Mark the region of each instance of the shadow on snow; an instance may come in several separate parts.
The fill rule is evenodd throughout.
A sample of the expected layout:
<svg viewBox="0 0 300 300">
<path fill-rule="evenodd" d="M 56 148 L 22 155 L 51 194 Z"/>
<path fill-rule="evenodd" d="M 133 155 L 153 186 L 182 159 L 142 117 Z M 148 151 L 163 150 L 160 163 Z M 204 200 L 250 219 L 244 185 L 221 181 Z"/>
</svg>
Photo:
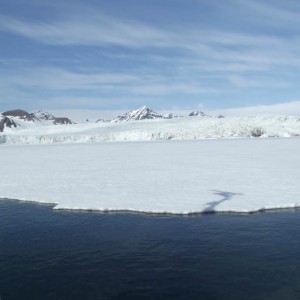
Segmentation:
<svg viewBox="0 0 300 300">
<path fill-rule="evenodd" d="M 222 197 L 219 201 L 215 201 L 209 202 L 206 203 L 206 207 L 203 211 L 203 213 L 208 213 L 206 214 L 212 213 L 210 214 L 216 213 L 216 212 L 215 208 L 223 202 L 231 200 L 234 196 L 239 195 L 244 195 L 241 193 L 237 193 L 222 191 L 217 190 L 213 190 L 211 191 L 215 193 L 214 194 L 219 196 Z"/>
</svg>

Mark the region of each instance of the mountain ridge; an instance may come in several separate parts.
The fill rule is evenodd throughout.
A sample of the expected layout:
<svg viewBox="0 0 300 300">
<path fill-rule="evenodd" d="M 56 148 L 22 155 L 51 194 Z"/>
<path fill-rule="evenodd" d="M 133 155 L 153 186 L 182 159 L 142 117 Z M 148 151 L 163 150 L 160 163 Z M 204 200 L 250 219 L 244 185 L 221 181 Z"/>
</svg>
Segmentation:
<svg viewBox="0 0 300 300">
<path fill-rule="evenodd" d="M 25 124 L 33 124 L 38 122 L 46 125 L 50 123 L 50 124 L 57 125 L 74 124 L 76 123 L 66 117 L 56 117 L 49 113 L 41 110 L 33 113 L 30 113 L 22 109 L 16 109 L 12 110 L 6 111 L 0 114 L 0 132 L 4 132 L 5 128 L 14 128 L 21 127 Z"/>
<path fill-rule="evenodd" d="M 77 124 L 67 117 L 57 117 L 47 111 L 39 110 L 35 112 L 30 113 L 22 109 L 15 109 L 0 113 L 0 132 L 3 132 L 7 128 L 12 128 L 25 127 L 29 124 L 58 125 Z M 146 120 L 164 119 L 167 120 L 184 117 L 173 113 L 171 113 L 164 115 L 158 113 L 151 109 L 146 106 L 143 106 L 137 109 L 129 111 L 128 112 L 113 119 L 109 120 L 99 119 L 94 122 L 97 123 L 102 123 L 113 122 L 111 123 L 128 122 Z M 198 110 L 193 111 L 185 117 L 192 117 L 211 118 L 215 117 Z M 224 116 L 215 116 L 218 118 L 222 118 Z"/>
</svg>

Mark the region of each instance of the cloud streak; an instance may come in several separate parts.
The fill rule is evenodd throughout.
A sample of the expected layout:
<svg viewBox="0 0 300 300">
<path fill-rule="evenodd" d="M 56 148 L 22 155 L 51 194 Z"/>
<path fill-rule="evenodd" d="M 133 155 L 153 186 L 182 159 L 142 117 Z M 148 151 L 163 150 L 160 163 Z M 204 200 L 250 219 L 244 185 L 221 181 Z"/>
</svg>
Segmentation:
<svg viewBox="0 0 300 300">
<path fill-rule="evenodd" d="M 186 29 L 172 29 L 160 28 L 137 21 L 116 18 L 99 13 L 92 13 L 88 18 L 80 16 L 66 17 L 49 22 L 43 21 L 36 22 L 20 20 L 2 15 L 0 19 L 0 30 L 17 34 L 42 43 L 59 46 L 68 45 L 74 45 L 99 46 L 104 47 L 113 46 L 142 49 L 147 51 L 152 48 L 182 50 L 181 57 L 192 57 L 195 62 L 199 59 L 225 64 L 242 64 L 245 69 L 261 68 L 268 69 L 272 66 L 283 65 L 299 65 L 299 58 L 300 46 L 296 46 L 298 37 L 288 40 L 281 36 L 273 36 L 261 34 L 241 33 L 221 30 L 213 28 L 203 29 L 194 28 Z M 245 5 L 255 9 L 258 4 L 252 1 L 247 1 Z"/>
<path fill-rule="evenodd" d="M 95 13 L 87 18 L 83 18 L 79 16 L 71 18 L 67 17 L 51 22 L 47 22 L 43 21 L 35 22 L 22 21 L 1 15 L 0 28 L 44 43 L 59 45 L 116 45 L 130 47 L 140 47 L 152 45 L 157 46 L 166 46 L 165 36 L 163 31 L 154 28 L 135 21 L 124 21 L 103 15 Z"/>
<path fill-rule="evenodd" d="M 117 98 L 123 99 L 152 98 L 156 101 L 165 97 L 169 99 L 173 97 L 179 99 L 193 98 L 194 104 L 198 96 L 200 102 L 219 93 L 219 100 L 228 94 L 236 99 L 241 96 L 246 99 L 249 93 L 264 97 L 269 92 L 271 98 L 279 89 L 295 88 L 296 79 L 300 71 L 300 33 L 295 26 L 300 22 L 296 17 L 300 11 L 300 5 L 294 1 L 288 0 L 283 4 L 277 0 L 271 5 L 262 0 L 229 1 L 225 4 L 214 2 L 212 6 L 225 19 L 204 23 L 202 27 L 196 22 L 191 22 L 182 27 L 183 23 L 151 22 L 136 15 L 109 14 L 104 10 L 81 7 L 77 10 L 64 8 L 47 18 L 31 18 L 2 13 L 0 17 L 0 37 L 8 35 L 16 39 L 21 36 L 33 49 L 48 54 L 47 61 L 40 60 L 39 64 L 31 66 L 29 61 L 22 64 L 14 57 L 10 62 L 0 57 L 0 63 L 4 67 L 0 71 L 1 96 L 12 95 L 20 95 L 27 99 L 31 94 L 37 97 L 56 94 L 65 99 L 66 95 L 79 99 L 90 98 L 92 104 L 97 97 L 104 99 Z M 279 27 L 275 20 L 285 22 L 280 31 L 270 29 Z M 229 24 L 224 23 L 235 14 L 238 21 L 234 20 Z M 286 34 L 286 28 L 290 27 L 294 27 Z M 239 95 L 236 91 L 246 91 Z M 52 53 L 58 54 L 51 58 Z M 32 54 L 31 61 L 35 60 Z"/>
<path fill-rule="evenodd" d="M 20 69 L 15 73 L 14 71 L 2 77 L 1 84 L 2 88 L 9 87 L 30 87 L 50 90 L 55 91 L 63 90 L 95 91 L 99 93 L 109 91 L 117 90 L 118 93 L 123 93 L 129 95 L 139 96 L 152 95 L 163 95 L 175 93 L 180 93 L 195 94 L 213 92 L 214 90 L 204 87 L 200 83 L 192 82 L 182 82 L 180 81 L 172 83 L 159 76 L 143 76 L 114 73 L 79 73 L 73 72 L 60 68 L 36 68 L 32 67 Z"/>
</svg>

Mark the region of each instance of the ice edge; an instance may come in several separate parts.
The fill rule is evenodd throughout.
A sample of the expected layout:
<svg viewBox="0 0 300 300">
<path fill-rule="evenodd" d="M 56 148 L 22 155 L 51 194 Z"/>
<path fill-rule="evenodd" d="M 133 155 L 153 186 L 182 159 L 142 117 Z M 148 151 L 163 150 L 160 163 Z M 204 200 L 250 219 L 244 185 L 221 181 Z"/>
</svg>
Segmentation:
<svg viewBox="0 0 300 300">
<path fill-rule="evenodd" d="M 182 216 L 210 215 L 215 214 L 243 214 L 247 215 L 261 213 L 276 211 L 295 210 L 300 209 L 300 204 L 280 205 L 267 207 L 263 207 L 258 209 L 248 210 L 216 210 L 206 211 L 208 210 L 194 211 L 175 212 L 169 211 L 157 211 L 159 210 L 148 211 L 132 209 L 128 208 L 129 209 L 97 208 L 68 207 L 59 206 L 61 205 L 57 202 L 49 201 L 40 201 L 22 198 L 18 199 L 14 199 L 6 197 L 0 197 L 0 201 L 6 200 L 37 204 L 44 204 L 53 205 L 52 209 L 58 211 L 60 210 L 65 211 L 69 211 L 95 212 L 117 214 L 135 214 L 154 215 L 161 216 L 159 215 Z"/>
</svg>

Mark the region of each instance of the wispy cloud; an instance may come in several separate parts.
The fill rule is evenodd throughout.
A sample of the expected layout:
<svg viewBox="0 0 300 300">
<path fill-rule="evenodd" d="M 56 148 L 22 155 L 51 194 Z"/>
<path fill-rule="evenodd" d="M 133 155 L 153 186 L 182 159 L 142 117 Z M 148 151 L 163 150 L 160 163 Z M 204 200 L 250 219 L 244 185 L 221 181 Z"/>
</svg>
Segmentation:
<svg viewBox="0 0 300 300">
<path fill-rule="evenodd" d="M 233 65 L 242 64 L 245 69 L 257 67 L 266 69 L 273 65 L 283 65 L 287 64 L 294 65 L 300 62 L 298 55 L 300 48 L 295 46 L 296 37 L 288 40 L 283 37 L 260 34 L 255 34 L 223 31 L 214 28 L 202 29 L 195 28 L 183 29 L 173 29 L 165 28 L 125 19 L 120 19 L 94 12 L 87 19 L 85 15 L 60 18 L 50 22 L 42 21 L 37 22 L 29 21 L 22 21 L 18 19 L 1 15 L 0 21 L 0 30 L 12 32 L 43 43 L 55 45 L 88 45 L 109 46 L 113 45 L 130 48 L 162 48 L 182 50 L 181 57 L 192 57 L 196 60 L 200 59 L 216 63 L 225 64 L 227 68 Z M 246 5 L 256 8 L 256 2 L 247 1 Z"/>
<path fill-rule="evenodd" d="M 0 19 L 0 30 L 12 32 L 43 43 L 58 45 L 115 45 L 127 47 L 135 47 L 139 48 L 148 47 L 175 48 L 199 52 L 208 54 L 213 49 L 219 46 L 246 47 L 252 46 L 259 47 L 281 46 L 284 39 L 267 35 L 248 34 L 236 32 L 232 32 L 211 28 L 205 29 L 197 28 L 173 29 L 158 27 L 137 21 L 116 18 L 98 13 L 94 13 L 87 18 L 80 16 L 70 18 L 69 16 L 49 22 L 43 21 L 22 21 L 15 18 L 2 15 Z"/>
<path fill-rule="evenodd" d="M 60 45 L 106 45 L 106 44 L 127 46 L 128 47 L 135 47 L 148 46 L 151 44 L 155 46 L 168 45 L 163 31 L 154 28 L 138 22 L 127 20 L 121 20 L 98 13 L 92 13 L 88 18 L 84 18 L 79 15 L 71 18 L 67 16 L 61 19 L 51 22 L 42 21 L 36 22 L 21 21 L 14 18 L 10 18 L 6 16 L 1 16 L 0 20 L 0 29 L 7 30 L 44 43 Z"/>
<path fill-rule="evenodd" d="M 138 77 L 126 74 L 116 73 L 117 74 L 109 73 L 86 73 L 72 72 L 61 68 L 49 67 L 40 67 L 36 68 L 32 67 L 28 68 L 19 69 L 17 73 L 13 72 L 9 75 L 7 75 L 2 80 L 15 85 L 32 86 L 37 86 L 43 88 L 67 90 L 65 89 L 89 89 L 107 85 L 127 84 L 136 80 L 138 80 Z"/>
<path fill-rule="evenodd" d="M 251 87 L 260 88 L 288 88 L 291 84 L 284 82 L 281 80 L 276 80 L 265 78 L 256 78 L 256 79 L 245 77 L 238 75 L 232 75 L 228 77 L 229 82 L 233 84 L 233 86 L 237 87 L 238 88 L 253 88 Z"/>
<path fill-rule="evenodd" d="M 107 91 L 117 90 L 117 93 L 137 96 L 146 95 L 161 95 L 177 93 L 197 94 L 202 93 L 213 92 L 213 89 L 207 88 L 200 84 L 194 81 L 186 82 L 179 81 L 171 83 L 160 76 L 150 76 L 132 75 L 117 73 L 81 73 L 69 71 L 64 69 L 51 67 L 37 68 L 31 67 L 11 71 L 3 76 L 0 75 L 2 88 L 9 87 L 24 87 L 28 88 L 32 87 L 57 91 L 61 90 L 96 91 L 99 93 Z"/>
<path fill-rule="evenodd" d="M 271 2 L 255 0 L 229 0 L 225 3 L 213 2 L 214 9 L 219 9 L 219 16 L 226 15 L 227 19 L 236 14 L 238 22 L 233 20 L 231 26 L 222 26 L 217 22 L 209 22 L 200 27 L 197 22 L 189 23 L 185 26 L 181 23 L 155 22 L 133 16 L 119 14 L 113 15 L 104 10 L 81 6 L 77 11 L 64 9 L 46 18 L 31 18 L 1 13 L 0 18 L 0 33 L 4 36 L 23 37 L 25 41 L 44 52 L 52 54 L 57 51 L 57 56 L 49 57 L 47 61 L 42 60 L 34 66 L 24 63 L 15 57 L 10 61 L 0 58 L 0 63 L 3 67 L 0 73 L 1 100 L 19 96 L 28 99 L 31 95 L 49 97 L 57 94 L 62 99 L 77 99 L 74 103 L 84 103 L 83 99 L 90 99 L 90 105 L 96 105 L 98 99 L 121 99 L 134 102 L 138 97 L 157 100 L 165 97 L 186 99 L 188 97 L 201 101 L 206 97 L 219 93 L 219 98 L 223 97 L 225 93 L 232 92 L 236 98 L 240 96 L 236 91 L 244 91 L 262 90 L 269 91 L 293 87 L 300 72 L 300 33 L 297 26 L 300 22 L 297 17 L 300 11 L 300 6 L 296 1 L 286 0 L 283 5 L 278 1 Z M 278 26 L 276 21 L 285 25 L 281 31 L 269 30 Z M 291 28 L 288 35 L 284 34 L 287 27 Z M 95 55 L 89 59 L 85 57 L 91 54 Z M 246 99 L 249 94 L 242 94 Z M 88 61 L 90 66 L 84 65 Z M 74 51 L 76 55 L 70 55 Z"/>
<path fill-rule="evenodd" d="M 300 7 L 299 2 L 287 0 L 283 2 L 273 1 L 270 2 L 253 0 L 243 0 L 242 5 L 251 12 L 258 14 L 263 17 L 258 19 L 258 21 L 270 24 L 277 27 L 282 26 L 299 25 L 300 21 L 299 17 Z"/>
</svg>

